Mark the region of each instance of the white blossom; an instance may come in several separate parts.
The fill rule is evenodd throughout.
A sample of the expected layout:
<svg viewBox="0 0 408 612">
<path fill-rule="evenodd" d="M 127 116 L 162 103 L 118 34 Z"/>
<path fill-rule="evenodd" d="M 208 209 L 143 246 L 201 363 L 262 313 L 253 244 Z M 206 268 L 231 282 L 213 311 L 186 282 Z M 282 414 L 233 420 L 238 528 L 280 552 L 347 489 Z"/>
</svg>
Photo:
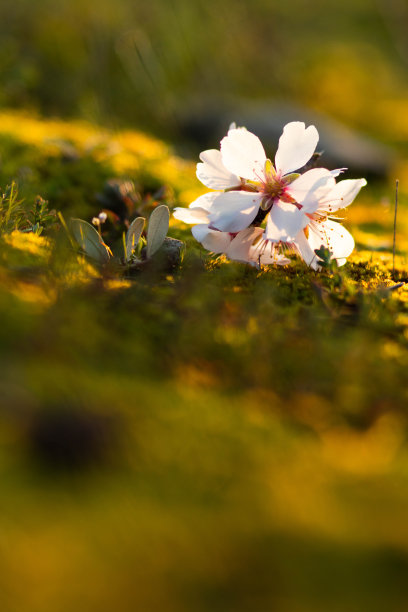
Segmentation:
<svg viewBox="0 0 408 612">
<path fill-rule="evenodd" d="M 284 127 L 273 164 L 267 157 L 261 142 L 258 137 L 245 129 L 231 125 L 227 135 L 221 142 L 220 150 L 213 149 L 202 152 L 197 167 L 197 177 L 207 187 L 213 190 L 199 197 L 186 208 L 176 208 L 173 214 L 176 218 L 193 225 L 192 234 L 207 249 L 216 253 L 224 253 L 231 259 L 248 262 L 254 265 L 290 263 L 282 251 L 287 247 L 298 252 L 309 265 L 317 267 L 315 249 L 323 245 L 328 247 L 341 266 L 353 248 L 354 242 L 348 231 L 331 219 L 330 215 L 350 204 L 365 183 L 365 179 L 336 181 L 336 177 L 343 172 L 344 168 L 331 171 L 324 168 L 315 168 L 300 174 L 294 172 L 306 165 L 314 153 L 318 140 L 318 132 L 314 126 L 307 127 L 301 122 L 291 122 Z"/>
</svg>

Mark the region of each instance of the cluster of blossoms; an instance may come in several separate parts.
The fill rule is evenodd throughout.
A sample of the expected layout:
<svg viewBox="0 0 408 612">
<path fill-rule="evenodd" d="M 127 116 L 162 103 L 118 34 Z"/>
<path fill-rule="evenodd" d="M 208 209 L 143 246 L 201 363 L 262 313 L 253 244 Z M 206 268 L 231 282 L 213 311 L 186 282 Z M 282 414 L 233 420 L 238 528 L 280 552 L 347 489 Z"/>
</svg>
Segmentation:
<svg viewBox="0 0 408 612">
<path fill-rule="evenodd" d="M 330 171 L 324 168 L 315 168 L 299 173 L 313 156 L 319 137 L 315 126 L 306 127 L 303 122 L 290 122 L 284 128 L 275 157 L 275 166 L 267 157 L 259 138 L 244 128 L 237 128 L 233 124 L 221 142 L 220 150 L 207 150 L 200 154 L 201 163 L 197 163 L 197 178 L 212 191 L 201 196 L 186 208 L 175 208 L 174 215 L 177 219 L 193 225 L 192 234 L 209 251 L 226 254 L 230 259 L 249 263 L 253 265 L 291 263 L 284 253 L 294 252 L 301 256 L 308 265 L 315 269 L 320 268 L 315 250 L 323 246 L 329 249 L 333 259 L 342 266 L 354 248 L 354 241 L 351 235 L 333 215 L 350 204 L 366 183 L 365 179 L 343 180 L 336 183 L 336 179 L 345 169 Z"/>
</svg>

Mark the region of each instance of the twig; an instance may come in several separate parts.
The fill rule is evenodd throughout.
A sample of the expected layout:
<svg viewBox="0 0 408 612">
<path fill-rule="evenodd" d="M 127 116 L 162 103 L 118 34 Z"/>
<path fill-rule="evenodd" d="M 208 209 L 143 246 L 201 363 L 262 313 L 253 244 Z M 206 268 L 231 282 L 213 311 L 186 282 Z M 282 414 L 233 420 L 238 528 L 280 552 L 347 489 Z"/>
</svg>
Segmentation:
<svg viewBox="0 0 408 612">
<path fill-rule="evenodd" d="M 386 287 L 382 290 L 385 292 L 391 292 L 396 290 L 400 288 L 406 284 L 406 282 L 401 282 L 392 286 Z"/>
<path fill-rule="evenodd" d="M 396 182 L 395 203 L 394 225 L 393 238 L 393 266 L 392 275 L 395 281 L 395 261 L 396 239 L 396 225 L 397 219 L 398 197 L 398 193 L 399 181 L 397 178 Z"/>
</svg>

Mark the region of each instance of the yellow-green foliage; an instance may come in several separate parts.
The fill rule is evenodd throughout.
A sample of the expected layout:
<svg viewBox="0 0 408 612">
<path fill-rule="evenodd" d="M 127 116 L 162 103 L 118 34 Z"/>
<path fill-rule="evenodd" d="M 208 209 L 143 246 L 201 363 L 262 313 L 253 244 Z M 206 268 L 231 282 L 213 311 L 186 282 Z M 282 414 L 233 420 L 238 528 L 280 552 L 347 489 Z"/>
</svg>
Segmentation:
<svg viewBox="0 0 408 612">
<path fill-rule="evenodd" d="M 201 101 L 200 112 L 210 116 L 219 101 L 284 99 L 315 108 L 382 138 L 406 147 L 408 128 L 405 24 L 407 20 L 407 10 L 402 0 L 392 0 L 386 5 L 368 0 L 344 0 L 334 20 L 332 3 L 322 1 L 307 5 L 299 0 L 280 2 L 256 0 L 238 5 L 234 0 L 195 0 L 194 4 L 187 0 L 156 0 L 152 4 L 127 0 L 36 0 L 18 0 L 18 4 L 3 1 L 0 7 L 0 22 L 5 24 L 0 50 L 1 106 L 28 106 L 61 115 L 95 117 L 115 125 L 122 122 L 154 127 L 156 131 L 177 134 L 182 120 L 196 102 Z"/>
<path fill-rule="evenodd" d="M 111 268 L 105 273 L 73 251 L 63 233 L 36 236 L 15 231 L 2 236 L 0 247 L 0 468 L 2 484 L 2 536 L 0 540 L 0 603 L 3 612 L 141 611 L 196 612 L 348 612 L 405 610 L 408 560 L 407 432 L 408 290 L 386 291 L 394 282 L 391 274 L 392 206 L 379 204 L 374 190 L 350 208 L 347 221 L 359 245 L 340 275 L 315 274 L 299 261 L 289 268 L 259 270 L 205 254 L 192 240 L 189 229 L 173 220 L 169 234 L 187 240 L 187 251 L 181 269 L 169 274 L 143 272 L 129 280 Z M 67 213 L 85 203 L 90 214 L 97 214 L 91 191 L 102 187 L 105 179 L 126 174 L 148 192 L 148 183 L 171 185 L 176 203 L 187 203 L 196 187 L 193 164 L 172 156 L 165 145 L 139 133 L 113 134 L 85 124 L 43 121 L 9 113 L 0 116 L 0 142 L 4 143 L 3 174 L 27 167 L 21 189 L 47 197 L 52 207 L 64 206 Z M 406 279 L 406 212 L 403 200 L 400 207 L 396 279 Z M 72 144 L 79 158 L 63 162 L 60 145 L 48 143 L 51 138 Z M 70 188 L 84 199 L 72 203 Z"/>
<path fill-rule="evenodd" d="M 55 207 L 84 216 L 94 214 L 96 205 L 95 195 L 102 190 L 105 180 L 114 177 L 132 179 L 144 193 L 153 192 L 163 185 L 168 187 L 170 199 L 186 204 L 197 195 L 197 184 L 194 173 L 194 164 L 176 157 L 165 143 L 137 131 L 112 131 L 80 121 L 43 120 L 28 114 L 9 111 L 0 113 L 0 140 L 2 163 L 0 169 L 1 184 L 9 183 L 13 178 L 18 181 L 20 192 L 27 200 L 34 197 L 38 191 Z"/>
</svg>

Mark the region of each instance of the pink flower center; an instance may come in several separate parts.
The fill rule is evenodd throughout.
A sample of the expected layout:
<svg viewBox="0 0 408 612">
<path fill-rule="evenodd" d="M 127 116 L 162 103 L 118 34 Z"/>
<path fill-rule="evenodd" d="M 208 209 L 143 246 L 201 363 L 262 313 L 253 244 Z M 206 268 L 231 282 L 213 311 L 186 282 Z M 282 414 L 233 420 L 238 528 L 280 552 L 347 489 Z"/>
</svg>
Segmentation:
<svg viewBox="0 0 408 612">
<path fill-rule="evenodd" d="M 285 190 L 287 186 L 284 180 L 279 177 L 275 177 L 273 178 L 267 177 L 267 180 L 262 182 L 260 191 L 270 200 L 272 205 L 274 200 L 283 198 L 285 194 Z"/>
<path fill-rule="evenodd" d="M 300 175 L 294 174 L 283 176 L 276 171 L 271 161 L 269 159 L 265 161 L 264 173 L 257 175 L 258 181 L 242 181 L 241 189 L 248 191 L 254 191 L 263 194 L 261 209 L 265 210 L 269 210 L 277 200 L 279 200 L 299 206 L 289 194 L 287 189 L 289 184 L 295 180 Z"/>
</svg>

